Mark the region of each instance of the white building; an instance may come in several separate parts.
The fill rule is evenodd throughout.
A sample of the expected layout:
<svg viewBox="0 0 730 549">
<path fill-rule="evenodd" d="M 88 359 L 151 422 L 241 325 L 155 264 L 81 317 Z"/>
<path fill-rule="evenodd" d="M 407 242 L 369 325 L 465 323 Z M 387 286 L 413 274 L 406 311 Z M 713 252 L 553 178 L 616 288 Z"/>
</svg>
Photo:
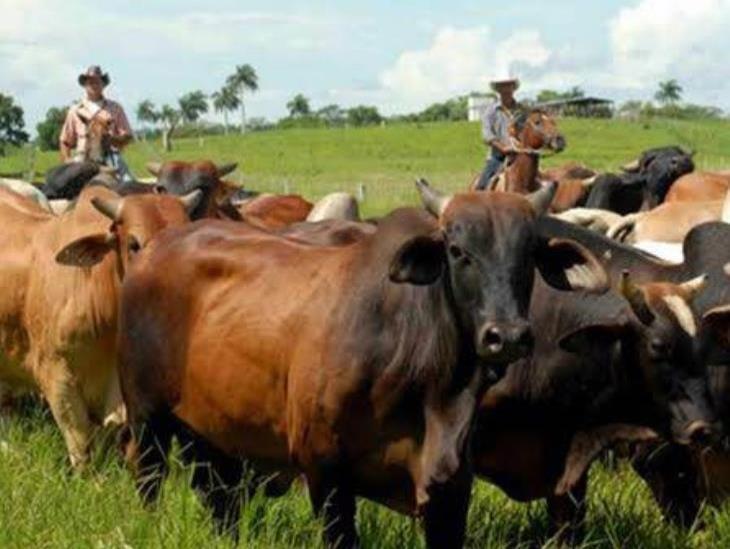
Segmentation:
<svg viewBox="0 0 730 549">
<path fill-rule="evenodd" d="M 484 113 L 489 105 L 494 100 L 492 97 L 485 95 L 470 95 L 467 102 L 468 110 L 468 120 L 472 122 L 477 121 L 481 121 Z"/>
</svg>

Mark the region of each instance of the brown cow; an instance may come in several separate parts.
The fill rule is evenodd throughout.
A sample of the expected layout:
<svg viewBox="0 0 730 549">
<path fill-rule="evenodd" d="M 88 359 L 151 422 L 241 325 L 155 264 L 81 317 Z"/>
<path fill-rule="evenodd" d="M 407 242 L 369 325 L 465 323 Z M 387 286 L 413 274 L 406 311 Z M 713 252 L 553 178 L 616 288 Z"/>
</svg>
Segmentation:
<svg viewBox="0 0 730 549">
<path fill-rule="evenodd" d="M 262 194 L 242 201 L 232 202 L 242 220 L 255 226 L 270 230 L 277 230 L 292 224 L 305 221 L 314 205 L 298 195 L 286 195 Z"/>
<path fill-rule="evenodd" d="M 156 184 L 164 188 L 168 193 L 180 196 L 185 195 L 197 189 L 202 191 L 203 197 L 200 203 L 191 214 L 191 219 L 212 218 L 232 219 L 239 220 L 238 214 L 228 201 L 231 195 L 237 191 L 238 187 L 221 179 L 233 171 L 238 167 L 236 163 L 218 166 L 212 162 L 206 160 L 197 162 L 171 161 L 162 163 L 156 162 L 150 162 L 146 164 L 147 170 L 157 178 Z"/>
<path fill-rule="evenodd" d="M 708 172 L 693 172 L 680 177 L 670 188 L 665 198 L 665 202 L 702 202 L 719 201 L 723 200 L 730 188 L 730 175 L 720 173 Z"/>
<path fill-rule="evenodd" d="M 122 387 L 133 435 L 127 454 L 136 471 L 138 489 L 147 502 L 157 499 L 173 435 L 188 449 L 184 458 L 208 463 L 213 471 L 196 469 L 191 482 L 203 493 L 221 529 L 234 532 L 240 507 L 241 457 L 262 471 L 303 472 L 315 513 L 324 512 L 328 545 L 352 548 L 357 542 L 354 520 L 355 496 L 364 496 L 405 513 L 423 515 L 429 547 L 462 546 L 472 477 L 464 454 L 473 413 L 487 379 L 530 349 L 532 336 L 525 320 L 535 264 L 549 281 L 560 287 L 602 287 L 604 274 L 593 257 L 567 240 L 549 242 L 533 238 L 534 214 L 545 210 L 555 188 L 548 188 L 528 198 L 504 193 L 467 193 L 443 198 L 421 182 L 418 187 L 431 214 L 411 208 L 399 209 L 380 220 L 374 232 L 339 247 L 304 244 L 242 224 L 209 221 L 166 232 L 132 269 L 124 283 L 119 346 Z"/>
<path fill-rule="evenodd" d="M 200 193 L 182 199 L 159 195 L 139 195 L 123 199 L 101 185 L 84 188 L 74 207 L 58 217 L 36 211 L 38 207 L 7 211 L 11 202 L 19 202 L 23 197 L 0 194 L 0 215 L 9 230 L 3 232 L 3 250 L 6 260 L 0 263 L 0 280 L 4 287 L 0 331 L 2 335 L 2 385 L 11 390 L 41 390 L 65 439 L 72 465 L 80 469 L 88 460 L 89 443 L 95 427 L 107 421 L 119 420 L 122 413 L 114 356 L 118 288 L 129 261 L 163 227 L 187 221 L 186 209 L 196 205 Z"/>
<path fill-rule="evenodd" d="M 203 200 L 197 209 L 193 212 L 192 219 L 211 218 L 244 220 L 253 225 L 271 230 L 277 230 L 289 224 L 304 221 L 312 208 L 312 204 L 298 195 L 289 195 L 257 194 L 245 200 L 239 200 L 234 197 L 241 188 L 221 178 L 237 169 L 237 163 L 218 166 L 209 161 L 188 162 L 178 161 L 171 161 L 160 164 L 152 162 L 147 164 L 147 170 L 158 178 L 156 183 L 171 193 L 178 195 L 187 193 L 200 188 L 204 194 Z"/>
</svg>

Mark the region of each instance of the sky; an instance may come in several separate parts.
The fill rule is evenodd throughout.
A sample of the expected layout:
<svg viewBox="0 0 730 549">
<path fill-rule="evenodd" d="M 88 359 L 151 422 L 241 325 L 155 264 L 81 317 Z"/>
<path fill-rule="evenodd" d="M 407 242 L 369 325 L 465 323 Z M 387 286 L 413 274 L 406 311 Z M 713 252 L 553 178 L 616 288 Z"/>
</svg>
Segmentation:
<svg viewBox="0 0 730 549">
<path fill-rule="evenodd" d="M 220 88 L 237 64 L 250 63 L 258 72 L 260 89 L 246 100 L 248 115 L 274 120 L 286 114 L 286 102 L 297 93 L 303 93 L 315 108 L 334 103 L 347 107 L 362 104 L 375 105 L 385 114 L 415 112 L 436 101 L 488 88 L 489 79 L 519 75 L 523 94 L 532 95 L 545 88 L 562 90 L 577 85 L 588 93 L 619 100 L 651 98 L 659 81 L 675 77 L 684 88 L 686 100 L 730 109 L 730 32 L 730 0 L 520 0 L 515 2 L 448 0 L 370 0 L 364 2 L 309 0 L 273 0 L 255 2 L 242 0 L 161 0 L 104 2 L 77 0 L 0 0 L 0 92 L 12 94 L 25 109 L 27 126 L 32 129 L 49 107 L 67 104 L 81 96 L 76 77 L 89 64 L 100 64 L 113 78 L 107 95 L 121 102 L 134 122 L 134 108 L 143 99 L 173 104 L 181 94 L 200 88 L 208 94 Z"/>
</svg>

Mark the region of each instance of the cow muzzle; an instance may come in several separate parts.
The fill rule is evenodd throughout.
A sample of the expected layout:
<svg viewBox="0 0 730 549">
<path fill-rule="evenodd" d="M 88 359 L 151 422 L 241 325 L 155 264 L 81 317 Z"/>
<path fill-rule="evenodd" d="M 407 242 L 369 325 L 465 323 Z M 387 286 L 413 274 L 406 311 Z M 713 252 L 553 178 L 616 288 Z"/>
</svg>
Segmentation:
<svg viewBox="0 0 730 549">
<path fill-rule="evenodd" d="M 550 147 L 553 151 L 557 152 L 561 152 L 565 149 L 567 144 L 564 135 L 558 134 L 552 139 L 550 143 Z"/>
<path fill-rule="evenodd" d="M 534 338 L 528 322 L 523 320 L 510 323 L 487 322 L 476 333 L 476 351 L 480 357 L 491 362 L 502 363 L 509 363 L 525 356 L 531 352 L 534 344 Z"/>
<path fill-rule="evenodd" d="M 713 421 L 710 417 L 701 417 L 687 418 L 685 415 L 685 420 L 681 422 L 674 418 L 672 431 L 674 440 L 679 444 L 702 448 L 712 445 L 718 440 L 721 434 L 721 427 L 718 422 Z"/>
</svg>

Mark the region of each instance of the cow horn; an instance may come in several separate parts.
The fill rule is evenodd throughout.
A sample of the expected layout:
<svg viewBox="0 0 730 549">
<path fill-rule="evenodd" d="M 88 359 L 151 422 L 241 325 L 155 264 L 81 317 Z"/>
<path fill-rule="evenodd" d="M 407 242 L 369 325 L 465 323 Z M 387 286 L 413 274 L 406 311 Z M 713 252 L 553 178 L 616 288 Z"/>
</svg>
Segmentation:
<svg viewBox="0 0 730 549">
<path fill-rule="evenodd" d="M 428 182 L 425 179 L 421 178 L 416 180 L 416 186 L 424 206 L 431 214 L 437 217 L 441 216 L 447 207 L 452 197 L 444 195 L 432 188 Z"/>
<path fill-rule="evenodd" d="M 702 290 L 706 286 L 708 279 L 708 274 L 704 274 L 680 284 L 679 287 L 683 297 L 687 302 L 691 302 Z"/>
<path fill-rule="evenodd" d="M 148 171 L 149 172 L 153 175 L 158 177 L 162 167 L 162 163 L 158 162 L 148 162 L 145 166 Z"/>
<path fill-rule="evenodd" d="M 644 296 L 642 289 L 631 281 L 629 271 L 625 270 L 621 273 L 620 287 L 619 289 L 621 294 L 627 301 L 638 318 L 645 324 L 649 324 L 654 320 L 654 316 L 649 309 Z"/>
<path fill-rule="evenodd" d="M 235 163 L 230 163 L 220 166 L 216 166 L 216 169 L 218 177 L 223 177 L 231 173 L 236 170 L 238 164 L 234 162 Z"/>
<path fill-rule="evenodd" d="M 180 201 L 183 205 L 187 213 L 189 214 L 197 207 L 201 200 L 203 196 L 203 192 L 201 189 L 197 189 L 179 198 Z"/>
<path fill-rule="evenodd" d="M 581 183 L 584 188 L 590 188 L 595 182 L 599 176 L 598 174 L 594 175 L 594 176 L 582 179 Z"/>
<path fill-rule="evenodd" d="M 678 295 L 667 295 L 662 298 L 668 308 L 675 316 L 680 327 L 689 335 L 693 337 L 698 333 L 694 316 L 686 300 Z"/>
<path fill-rule="evenodd" d="M 723 205 L 721 216 L 721 221 L 726 223 L 730 223 L 730 189 L 726 194 Z"/>
<path fill-rule="evenodd" d="M 638 159 L 622 166 L 621 167 L 622 171 L 631 173 L 636 172 L 639 170 L 640 166 L 639 160 Z"/>
<path fill-rule="evenodd" d="M 115 222 L 119 220 L 121 214 L 123 199 L 121 198 L 104 199 L 100 197 L 95 197 L 91 199 L 92 206 L 101 213 Z"/>
<path fill-rule="evenodd" d="M 553 181 L 544 184 L 542 188 L 526 196 L 526 198 L 530 203 L 537 216 L 541 216 L 547 212 L 552 202 L 557 190 L 557 182 Z"/>
</svg>

